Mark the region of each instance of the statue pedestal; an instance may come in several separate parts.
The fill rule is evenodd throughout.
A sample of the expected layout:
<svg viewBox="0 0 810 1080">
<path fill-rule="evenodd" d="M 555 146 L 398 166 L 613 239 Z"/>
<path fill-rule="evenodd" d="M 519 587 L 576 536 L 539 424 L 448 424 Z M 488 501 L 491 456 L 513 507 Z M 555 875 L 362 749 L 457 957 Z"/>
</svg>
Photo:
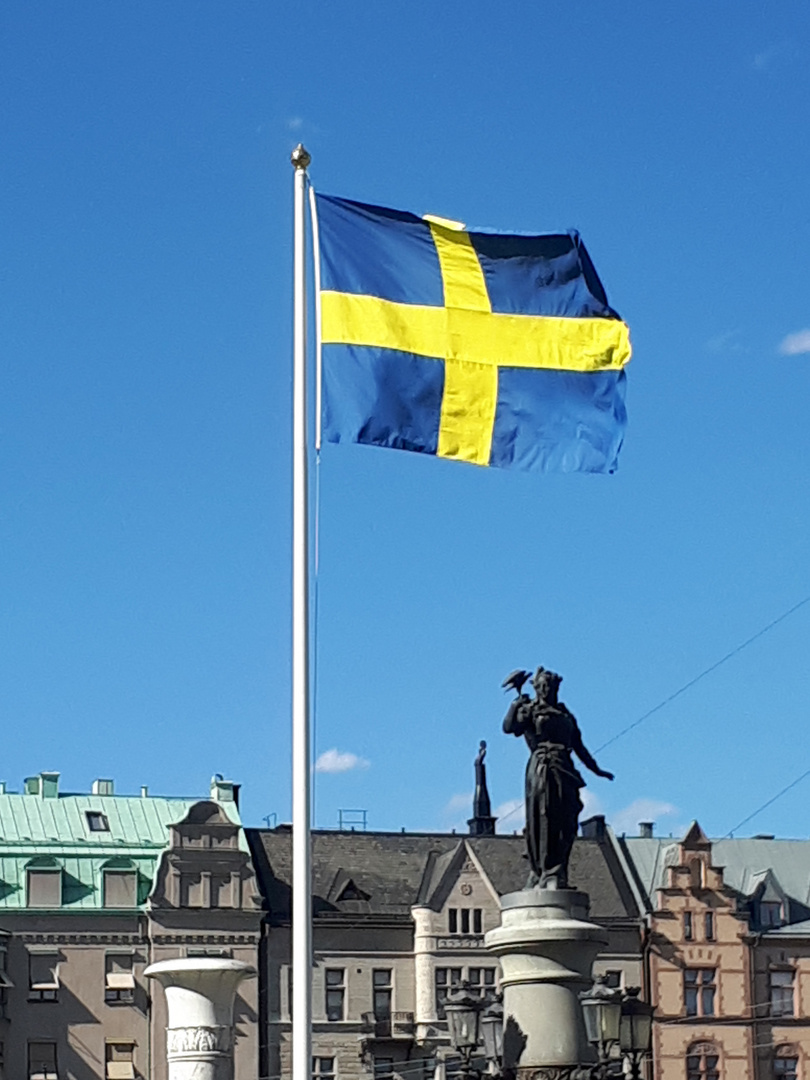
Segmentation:
<svg viewBox="0 0 810 1080">
<path fill-rule="evenodd" d="M 242 980 L 256 976 L 256 970 L 243 962 L 222 958 L 184 958 L 158 962 L 146 968 L 144 974 L 160 983 L 164 987 L 168 1011 L 167 1044 L 168 1080 L 234 1080 L 233 1011 L 237 987 Z"/>
<path fill-rule="evenodd" d="M 485 935 L 485 946 L 501 959 L 504 1002 L 504 1070 L 515 1071 L 519 1080 L 549 1069 L 548 1077 L 563 1075 L 572 1067 L 594 1062 L 596 1057 L 586 1038 L 579 993 L 592 987 L 592 963 L 607 939 L 603 929 L 588 921 L 589 899 L 587 894 L 567 889 L 531 888 L 502 896 L 501 900 L 502 924 Z"/>
</svg>

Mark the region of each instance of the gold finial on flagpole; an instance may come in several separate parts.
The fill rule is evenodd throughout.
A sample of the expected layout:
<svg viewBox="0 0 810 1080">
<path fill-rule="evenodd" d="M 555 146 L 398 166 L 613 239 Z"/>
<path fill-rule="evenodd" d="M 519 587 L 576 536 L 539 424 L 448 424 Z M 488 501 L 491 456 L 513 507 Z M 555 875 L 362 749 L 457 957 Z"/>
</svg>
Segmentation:
<svg viewBox="0 0 810 1080">
<path fill-rule="evenodd" d="M 300 142 L 291 154 L 291 163 L 296 170 L 306 170 L 311 162 L 311 156 L 305 148 Z"/>
</svg>

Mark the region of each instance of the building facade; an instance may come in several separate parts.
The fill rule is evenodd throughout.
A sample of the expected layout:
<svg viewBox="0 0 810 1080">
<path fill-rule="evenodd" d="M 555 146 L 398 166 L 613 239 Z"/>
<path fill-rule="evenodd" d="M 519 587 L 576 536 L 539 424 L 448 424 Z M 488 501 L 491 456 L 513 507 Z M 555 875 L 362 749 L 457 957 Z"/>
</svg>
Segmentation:
<svg viewBox="0 0 810 1080">
<path fill-rule="evenodd" d="M 498 988 L 498 960 L 484 948 L 484 933 L 500 923 L 499 896 L 523 888 L 528 877 L 522 836 L 333 832 L 313 833 L 313 1080 L 423 1080 L 454 1069 L 443 1005 L 451 989 L 464 980 L 483 995 Z M 266 907 L 261 958 L 261 1078 L 290 1076 L 290 1011 L 291 831 L 285 828 L 246 831 Z M 614 985 L 640 985 L 643 970 L 641 913 L 602 818 L 584 824 L 585 836 L 576 842 L 571 861 L 571 882 L 591 896 L 591 917 L 607 930 L 610 943 L 597 961 L 596 972 L 609 973 Z"/>
<path fill-rule="evenodd" d="M 643 837 L 618 840 L 646 913 L 649 929 L 646 953 L 649 999 L 656 1007 L 653 1056 L 656 1080 L 808 1080 L 810 1064 L 810 842 L 761 837 L 710 841 L 695 821 L 681 841 Z"/>
<path fill-rule="evenodd" d="M 214 779 L 208 799 L 154 798 L 143 788 L 140 797 L 116 796 L 112 781 L 96 780 L 89 795 L 61 793 L 58 773 L 42 773 L 26 780 L 22 794 L 0 791 L 0 1075 L 17 1080 L 165 1080 L 166 1009 L 162 989 L 142 976 L 144 968 L 156 960 L 209 953 L 226 954 L 256 965 L 260 934 L 261 902 L 240 822 L 234 784 Z M 255 982 L 244 984 L 237 1005 L 236 1080 L 255 1080 L 258 1063 L 258 989 Z"/>
</svg>

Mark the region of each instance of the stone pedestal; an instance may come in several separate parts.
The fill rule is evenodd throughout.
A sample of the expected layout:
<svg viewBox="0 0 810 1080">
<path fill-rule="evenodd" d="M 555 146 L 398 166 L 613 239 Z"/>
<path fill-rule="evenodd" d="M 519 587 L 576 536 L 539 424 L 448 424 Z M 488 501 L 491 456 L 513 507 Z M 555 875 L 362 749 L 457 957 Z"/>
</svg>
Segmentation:
<svg viewBox="0 0 810 1080">
<path fill-rule="evenodd" d="M 210 958 L 184 958 L 158 962 L 146 968 L 144 974 L 158 981 L 164 987 L 168 1011 L 167 1044 L 168 1080 L 234 1080 L 233 1028 L 233 1010 L 237 987 L 242 980 L 256 976 L 255 969 L 244 963 L 230 959 Z"/>
<path fill-rule="evenodd" d="M 485 945 L 501 959 L 504 1001 L 504 1069 L 517 1071 L 518 1080 L 539 1072 L 548 1076 L 565 1075 L 570 1067 L 595 1061 L 594 1052 L 586 1039 L 579 993 L 592 987 L 592 963 L 607 939 L 603 929 L 588 921 L 589 897 L 575 890 L 531 888 L 501 897 L 502 924 L 485 935 Z"/>
</svg>

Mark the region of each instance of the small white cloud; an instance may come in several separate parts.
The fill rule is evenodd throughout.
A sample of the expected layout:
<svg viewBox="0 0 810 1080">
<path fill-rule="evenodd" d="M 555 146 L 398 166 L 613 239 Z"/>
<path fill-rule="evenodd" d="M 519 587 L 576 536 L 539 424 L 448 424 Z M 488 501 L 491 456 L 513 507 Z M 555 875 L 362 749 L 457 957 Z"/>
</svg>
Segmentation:
<svg viewBox="0 0 810 1080">
<path fill-rule="evenodd" d="M 804 329 L 788 335 L 780 342 L 779 351 L 784 355 L 797 355 L 806 353 L 810 353 L 810 329 Z"/>
<path fill-rule="evenodd" d="M 304 122 L 302 117 L 298 116 L 287 118 L 287 122 L 286 120 L 288 130 L 293 131 L 299 131 L 302 127 Z"/>
<path fill-rule="evenodd" d="M 335 747 L 322 753 L 315 762 L 314 770 L 318 773 L 337 774 L 359 769 L 368 768 L 370 764 L 368 760 L 350 752 L 340 752 Z"/>
<path fill-rule="evenodd" d="M 610 823 L 617 834 L 626 833 L 633 836 L 638 835 L 640 822 L 660 822 L 661 818 L 670 818 L 679 813 L 677 807 L 664 801 L 646 798 L 637 798 L 631 804 L 611 815 Z"/>
<path fill-rule="evenodd" d="M 596 815 L 604 815 L 604 810 L 600 798 L 586 786 L 580 793 L 583 804 L 583 810 L 580 816 L 580 820 L 585 820 Z"/>
<path fill-rule="evenodd" d="M 710 352 L 718 354 L 739 354 L 747 352 L 747 348 L 740 339 L 741 335 L 738 329 L 733 330 L 720 333 L 707 340 L 705 347 Z"/>
<path fill-rule="evenodd" d="M 471 811 L 474 795 L 471 793 L 454 794 L 448 801 L 444 808 L 443 813 L 447 816 L 457 816 L 461 810 Z"/>
<path fill-rule="evenodd" d="M 513 798 L 502 803 L 494 809 L 494 815 L 497 819 L 496 828 L 502 832 L 507 832 L 521 831 L 525 825 L 525 800 L 521 798 Z"/>
</svg>

